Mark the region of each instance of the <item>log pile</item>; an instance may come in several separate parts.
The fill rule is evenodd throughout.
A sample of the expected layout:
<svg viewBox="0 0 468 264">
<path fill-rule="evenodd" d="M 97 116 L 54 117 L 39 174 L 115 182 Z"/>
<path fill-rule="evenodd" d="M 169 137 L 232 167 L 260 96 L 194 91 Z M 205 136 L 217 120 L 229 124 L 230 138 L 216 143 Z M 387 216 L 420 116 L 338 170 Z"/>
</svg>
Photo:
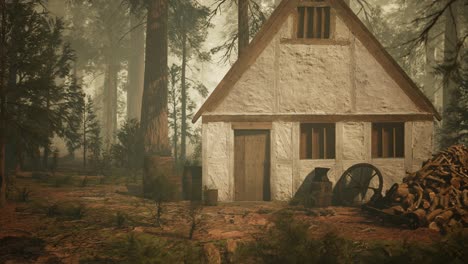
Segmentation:
<svg viewBox="0 0 468 264">
<path fill-rule="evenodd" d="M 389 207 L 385 210 L 389 213 L 400 215 L 409 215 L 418 220 L 420 226 L 427 226 L 431 229 L 438 231 L 457 226 L 468 226 L 468 147 L 461 145 L 455 145 L 433 156 L 433 158 L 425 162 L 420 170 L 409 174 L 403 179 L 403 183 L 394 185 L 387 191 L 385 199 Z"/>
</svg>

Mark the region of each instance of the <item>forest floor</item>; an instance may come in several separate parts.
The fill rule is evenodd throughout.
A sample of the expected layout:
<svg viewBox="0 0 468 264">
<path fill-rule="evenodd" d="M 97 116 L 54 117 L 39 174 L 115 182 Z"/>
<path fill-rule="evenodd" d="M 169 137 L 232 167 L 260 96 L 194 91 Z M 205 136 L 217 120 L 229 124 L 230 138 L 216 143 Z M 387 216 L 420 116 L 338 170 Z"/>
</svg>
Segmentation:
<svg viewBox="0 0 468 264">
<path fill-rule="evenodd" d="M 296 218 L 308 224 L 310 235 L 319 238 L 325 234 L 332 231 L 349 240 L 360 242 L 371 242 L 390 243 L 406 241 L 415 241 L 419 243 L 431 243 L 440 239 L 442 235 L 426 228 L 411 230 L 407 228 L 383 223 L 378 219 L 368 215 L 358 208 L 332 207 L 325 209 L 305 209 L 301 207 L 290 207 L 286 203 L 272 202 L 221 203 L 217 206 L 206 206 L 195 209 L 186 201 L 167 203 L 163 204 L 162 225 L 155 226 L 156 208 L 153 201 L 129 194 L 124 180 L 104 180 L 100 177 L 86 177 L 70 173 L 60 174 L 43 178 L 33 178 L 32 173 L 24 173 L 16 178 L 14 199 L 0 212 L 0 263 L 112 263 L 127 259 L 127 263 L 134 263 L 128 260 L 130 250 L 140 250 L 142 254 L 159 254 L 161 258 L 168 254 L 177 255 L 186 262 L 197 250 L 203 253 L 211 262 L 215 262 L 234 252 L 238 244 L 259 239 L 273 224 L 272 218 L 277 212 L 287 210 Z M 189 233 L 194 222 L 193 238 L 189 240 Z M 141 247 L 142 241 L 149 241 L 149 246 Z"/>
</svg>

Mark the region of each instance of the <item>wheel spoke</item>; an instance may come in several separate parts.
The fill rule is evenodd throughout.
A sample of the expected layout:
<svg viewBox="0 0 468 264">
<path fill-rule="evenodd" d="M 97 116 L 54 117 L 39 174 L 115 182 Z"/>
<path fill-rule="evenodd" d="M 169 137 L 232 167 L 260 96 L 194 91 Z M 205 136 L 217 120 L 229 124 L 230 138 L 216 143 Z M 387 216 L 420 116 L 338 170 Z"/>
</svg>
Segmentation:
<svg viewBox="0 0 468 264">
<path fill-rule="evenodd" d="M 353 182 L 359 185 L 360 185 L 360 182 L 357 181 L 353 178 L 351 173 L 349 172 L 348 171 L 347 176 L 349 176 L 351 178 L 351 182 Z"/>
</svg>

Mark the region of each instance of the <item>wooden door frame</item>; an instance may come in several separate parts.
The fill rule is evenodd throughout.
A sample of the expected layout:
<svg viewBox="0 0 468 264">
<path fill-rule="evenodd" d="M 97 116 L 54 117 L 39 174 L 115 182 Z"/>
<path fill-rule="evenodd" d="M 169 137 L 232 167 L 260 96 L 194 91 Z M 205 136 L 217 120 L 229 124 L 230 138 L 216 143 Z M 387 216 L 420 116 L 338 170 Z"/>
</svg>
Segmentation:
<svg viewBox="0 0 468 264">
<path fill-rule="evenodd" d="M 268 137 L 267 138 L 267 146 L 269 156 L 268 157 L 268 180 L 269 196 L 268 200 L 262 200 L 265 201 L 272 201 L 272 132 L 271 134 L 272 124 L 269 122 L 265 123 L 265 122 L 260 123 L 252 122 L 241 122 L 239 123 L 232 123 L 233 139 L 233 153 L 232 157 L 233 163 L 233 179 L 234 183 L 233 188 L 233 200 L 236 201 L 236 188 L 235 179 L 236 175 L 235 156 L 236 151 L 235 146 L 235 139 L 237 131 L 267 132 Z M 264 189 L 266 183 L 264 181 Z"/>
</svg>

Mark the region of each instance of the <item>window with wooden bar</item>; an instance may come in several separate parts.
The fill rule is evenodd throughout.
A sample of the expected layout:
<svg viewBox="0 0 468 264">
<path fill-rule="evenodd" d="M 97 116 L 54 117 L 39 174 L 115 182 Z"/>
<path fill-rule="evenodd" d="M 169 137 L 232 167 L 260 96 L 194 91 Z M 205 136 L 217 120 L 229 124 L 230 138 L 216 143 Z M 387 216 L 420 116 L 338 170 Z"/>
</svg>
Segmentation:
<svg viewBox="0 0 468 264">
<path fill-rule="evenodd" d="M 300 151 L 300 159 L 335 159 L 335 124 L 313 124 L 301 124 Z"/>
<path fill-rule="evenodd" d="M 404 123 L 372 123 L 372 158 L 400 158 L 404 157 Z"/>
<path fill-rule="evenodd" d="M 329 39 L 331 34 L 330 32 L 331 30 L 331 10 L 325 1 L 306 1 L 303 6 L 298 6 L 297 33 L 297 39 Z"/>
</svg>

